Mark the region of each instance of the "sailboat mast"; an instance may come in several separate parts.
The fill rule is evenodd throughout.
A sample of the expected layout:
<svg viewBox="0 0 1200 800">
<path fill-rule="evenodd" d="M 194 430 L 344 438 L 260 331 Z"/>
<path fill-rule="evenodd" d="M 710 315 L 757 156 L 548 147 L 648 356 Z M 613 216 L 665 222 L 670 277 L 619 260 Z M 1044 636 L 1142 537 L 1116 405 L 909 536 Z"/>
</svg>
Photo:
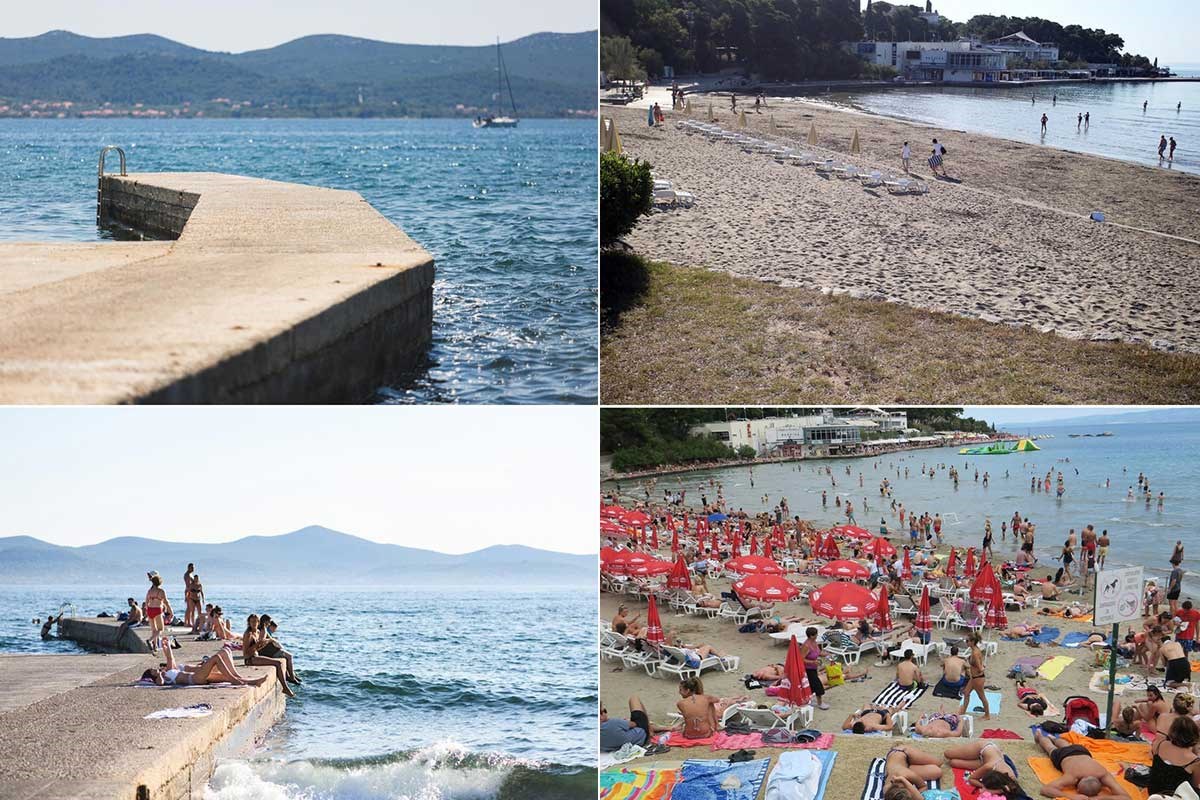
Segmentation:
<svg viewBox="0 0 1200 800">
<path fill-rule="evenodd" d="M 513 94 L 511 86 L 511 82 L 507 73 L 506 65 L 502 63 L 504 78 L 508 88 L 510 97 L 510 103 L 513 113 L 513 117 L 516 118 L 517 114 L 515 104 L 515 97 Z M 500 52 L 498 44 L 498 55 Z"/>
<path fill-rule="evenodd" d="M 499 37 L 497 35 L 497 92 L 496 96 L 497 108 L 497 116 L 502 115 L 502 95 L 503 91 L 502 78 L 502 68 Z"/>
</svg>

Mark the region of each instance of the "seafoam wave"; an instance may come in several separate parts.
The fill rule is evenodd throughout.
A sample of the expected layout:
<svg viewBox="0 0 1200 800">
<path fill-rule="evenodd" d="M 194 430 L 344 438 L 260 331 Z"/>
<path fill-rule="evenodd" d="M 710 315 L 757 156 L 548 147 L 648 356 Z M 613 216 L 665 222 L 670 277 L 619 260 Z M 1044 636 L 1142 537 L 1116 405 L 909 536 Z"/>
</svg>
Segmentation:
<svg viewBox="0 0 1200 800">
<path fill-rule="evenodd" d="M 535 800 L 570 800 L 592 796 L 596 790 L 596 769 L 548 764 L 499 755 L 471 753 L 455 743 L 446 741 L 426 748 L 353 759 L 330 759 L 230 761 L 219 765 L 205 790 L 205 800 Z"/>
</svg>

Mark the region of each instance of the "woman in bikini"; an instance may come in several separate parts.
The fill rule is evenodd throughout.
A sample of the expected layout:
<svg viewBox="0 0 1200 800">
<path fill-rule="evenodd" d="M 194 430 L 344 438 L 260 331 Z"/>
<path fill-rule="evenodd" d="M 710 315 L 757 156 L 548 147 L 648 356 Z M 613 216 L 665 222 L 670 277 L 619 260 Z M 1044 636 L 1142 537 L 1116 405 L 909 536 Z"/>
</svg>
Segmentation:
<svg viewBox="0 0 1200 800">
<path fill-rule="evenodd" d="M 186 595 L 189 610 L 188 614 L 193 615 L 189 618 L 185 617 L 185 623 L 190 625 L 199 614 L 204 605 L 204 593 L 203 586 L 198 575 L 193 574 Z"/>
<path fill-rule="evenodd" d="M 1148 686 L 1146 690 L 1146 698 L 1134 703 L 1142 720 L 1155 726 L 1160 715 L 1169 713 L 1171 708 L 1164 698 L 1160 690 L 1154 686 Z"/>
<path fill-rule="evenodd" d="M 189 626 L 193 624 L 195 615 L 200 609 L 193 600 L 192 593 L 192 589 L 194 578 L 194 563 L 189 563 L 184 575 L 185 595 L 185 606 L 184 625 Z"/>
<path fill-rule="evenodd" d="M 214 606 L 210 616 L 211 630 L 215 638 L 223 640 L 230 640 L 235 638 L 230 629 L 227 622 L 223 616 L 223 611 L 220 606 Z"/>
<path fill-rule="evenodd" d="M 898 745 L 889 750 L 886 757 L 885 778 L 883 800 L 922 800 L 922 792 L 927 789 L 930 781 L 940 780 L 942 776 L 941 759 L 909 745 Z"/>
<path fill-rule="evenodd" d="M 247 618 L 247 626 L 242 637 L 242 653 L 245 666 L 269 666 L 275 669 L 277 681 L 282 688 L 284 694 L 289 697 L 296 696 L 286 683 L 285 663 L 283 659 L 271 658 L 258 654 L 258 648 L 261 642 L 259 634 L 259 618 L 257 614 L 250 614 Z"/>
<path fill-rule="evenodd" d="M 169 600 L 165 592 L 161 587 L 163 581 L 157 572 L 152 571 L 147 573 L 151 586 L 145 597 L 146 617 L 150 627 L 151 637 L 147 640 L 147 644 L 152 650 L 156 648 L 159 640 L 164 631 L 166 620 L 173 616 Z"/>
<path fill-rule="evenodd" d="M 682 680 L 679 687 L 681 700 L 677 702 L 677 707 L 683 718 L 683 736 L 688 739 L 704 739 L 715 735 L 718 729 L 717 708 L 718 698 L 704 694 L 703 686 L 699 678 L 694 677 Z"/>
<path fill-rule="evenodd" d="M 990 710 L 985 693 L 985 680 L 984 655 L 979 646 L 981 640 L 978 632 L 972 631 L 967 638 L 971 648 L 968 658 L 969 680 L 963 692 L 963 700 L 959 715 L 967 713 L 972 694 L 978 694 L 984 713 L 983 720 L 990 720 Z"/>
<path fill-rule="evenodd" d="M 976 787 L 983 787 L 981 780 L 987 773 L 998 772 L 1015 780 L 1016 777 L 999 747 L 993 741 L 974 741 L 948 747 L 943 752 L 944 758 L 952 769 L 962 769 L 968 771 L 966 779 L 969 784 Z"/>
<path fill-rule="evenodd" d="M 142 680 L 151 682 L 157 685 L 203 685 L 215 683 L 232 683 L 238 685 L 258 686 L 265 682 L 266 676 L 247 678 L 238 673 L 230 658 L 229 653 L 223 649 L 219 650 L 202 663 L 197 665 L 176 665 L 168 637 L 164 636 L 155 644 L 160 644 L 165 660 L 165 668 L 150 668 L 143 673 Z"/>
</svg>

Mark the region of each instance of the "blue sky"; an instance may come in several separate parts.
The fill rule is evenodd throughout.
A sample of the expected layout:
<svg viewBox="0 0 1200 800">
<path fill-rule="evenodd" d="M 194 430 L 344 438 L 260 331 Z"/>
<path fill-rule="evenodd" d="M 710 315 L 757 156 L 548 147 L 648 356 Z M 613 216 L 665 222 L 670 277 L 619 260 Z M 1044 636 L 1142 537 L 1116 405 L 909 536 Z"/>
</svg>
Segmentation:
<svg viewBox="0 0 1200 800">
<path fill-rule="evenodd" d="M 270 47 L 308 34 L 335 33 L 403 43 L 477 45 L 493 43 L 497 35 L 505 41 L 540 31 L 575 32 L 598 28 L 598 0 L 440 0 L 433 2 L 398 0 L 209 0 L 202 2 L 155 0 L 124 0 L 115 4 L 88 0 L 42 0 L 38 2 L 6 2 L 1 36 L 10 37 L 32 36 L 57 28 L 95 37 L 152 32 L 203 49 L 237 52 Z"/>
<path fill-rule="evenodd" d="M 124 534 L 187 542 L 221 542 L 253 534 L 280 534 L 315 523 L 376 541 L 457 553 L 505 542 L 573 553 L 596 553 L 597 415 L 595 407 L 346 407 L 0 408 L 0 536 L 24 534 L 62 545 L 89 544 Z"/>
<path fill-rule="evenodd" d="M 1193 0 L 1092 0 L 1083 3 L 1078 0 L 934 0 L 934 9 L 957 22 L 963 22 L 977 14 L 989 14 L 1027 17 L 1036 16 L 1063 24 L 1079 24 L 1086 28 L 1099 28 L 1122 35 L 1128 51 L 1145 55 L 1151 59 L 1158 57 L 1163 66 L 1200 61 L 1200 2 Z M 924 6 L 923 0 L 912 3 Z M 865 6 L 867 0 L 860 0 L 860 5 Z"/>
</svg>

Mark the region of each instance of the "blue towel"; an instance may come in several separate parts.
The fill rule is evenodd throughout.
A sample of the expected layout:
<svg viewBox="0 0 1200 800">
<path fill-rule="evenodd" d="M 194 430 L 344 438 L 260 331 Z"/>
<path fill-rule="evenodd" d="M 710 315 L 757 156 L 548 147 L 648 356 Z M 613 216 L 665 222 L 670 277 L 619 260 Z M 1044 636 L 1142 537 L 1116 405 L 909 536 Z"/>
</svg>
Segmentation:
<svg viewBox="0 0 1200 800">
<path fill-rule="evenodd" d="M 674 787 L 671 794 L 672 800 L 756 800 L 766 776 L 770 763 L 770 758 L 765 758 L 731 764 L 723 760 L 688 760 L 683 763 L 681 773 L 681 782 Z M 740 784 L 740 788 L 726 789 L 721 787 L 731 776 L 736 778 Z"/>
<path fill-rule="evenodd" d="M 1034 636 L 1028 637 L 1034 641 L 1043 644 L 1047 644 L 1056 640 L 1060 634 L 1060 630 L 1055 627 L 1044 627 L 1041 632 Z"/>
<path fill-rule="evenodd" d="M 1089 638 L 1091 634 L 1084 632 L 1072 632 L 1067 634 L 1059 644 L 1065 647 L 1078 647 Z M 1111 635 L 1105 639 L 1105 646 L 1111 646 Z"/>
<path fill-rule="evenodd" d="M 990 713 L 995 714 L 999 713 L 1001 703 L 1002 695 L 1000 691 L 985 690 L 985 695 L 987 699 Z M 978 697 L 978 693 L 972 692 L 970 701 L 971 705 L 968 709 L 968 713 L 972 713 L 983 710 Z"/>
</svg>

